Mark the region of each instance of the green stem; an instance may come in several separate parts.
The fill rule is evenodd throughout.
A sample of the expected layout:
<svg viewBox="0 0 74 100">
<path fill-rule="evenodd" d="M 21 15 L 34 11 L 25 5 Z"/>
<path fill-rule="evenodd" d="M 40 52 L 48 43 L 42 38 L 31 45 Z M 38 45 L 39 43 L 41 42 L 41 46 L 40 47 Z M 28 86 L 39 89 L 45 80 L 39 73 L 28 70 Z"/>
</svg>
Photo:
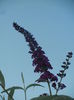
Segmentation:
<svg viewBox="0 0 74 100">
<path fill-rule="evenodd" d="M 25 86 L 25 82 L 23 85 L 24 88 L 25 100 L 27 100 L 26 91 Z"/>
<path fill-rule="evenodd" d="M 59 90 L 59 85 L 56 90 L 56 96 Z M 64 77 L 61 77 L 59 83 L 61 83 L 63 78 Z M 64 72 L 61 74 L 65 74 L 64 73 L 66 69 L 64 69 Z M 66 68 L 68 66 L 66 63 Z M 68 60 L 69 62 L 69 57 Z"/>
<path fill-rule="evenodd" d="M 56 90 L 56 96 L 59 90 L 59 86 Z M 62 76 L 61 78 L 59 83 L 63 82 L 62 81 Z"/>
<path fill-rule="evenodd" d="M 47 80 L 48 87 L 50 95 L 51 97 L 52 95 L 50 84 L 49 80 Z"/>
<path fill-rule="evenodd" d="M 26 90 L 24 78 L 23 73 L 21 73 L 22 80 L 24 91 L 25 96 L 25 100 L 27 100 Z"/>
</svg>

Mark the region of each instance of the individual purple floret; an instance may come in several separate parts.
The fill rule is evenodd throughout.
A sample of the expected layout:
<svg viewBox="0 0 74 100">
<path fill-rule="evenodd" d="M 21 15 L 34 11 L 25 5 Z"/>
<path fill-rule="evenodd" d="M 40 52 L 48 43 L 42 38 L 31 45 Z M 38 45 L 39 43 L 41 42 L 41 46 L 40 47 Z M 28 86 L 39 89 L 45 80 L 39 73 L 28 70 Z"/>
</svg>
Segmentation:
<svg viewBox="0 0 74 100">
<path fill-rule="evenodd" d="M 56 82 L 52 83 L 52 87 L 56 89 L 56 83 L 54 83 Z"/>
</svg>

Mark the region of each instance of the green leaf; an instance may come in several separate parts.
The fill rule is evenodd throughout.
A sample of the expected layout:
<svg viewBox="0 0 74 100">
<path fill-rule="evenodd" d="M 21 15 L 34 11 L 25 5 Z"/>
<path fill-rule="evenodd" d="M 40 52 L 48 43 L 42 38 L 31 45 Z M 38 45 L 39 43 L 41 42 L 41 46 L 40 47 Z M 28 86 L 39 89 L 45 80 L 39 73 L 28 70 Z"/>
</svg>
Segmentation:
<svg viewBox="0 0 74 100">
<path fill-rule="evenodd" d="M 40 86 L 41 87 L 45 87 L 39 84 L 33 83 L 35 84 L 31 84 L 26 87 L 26 90 L 31 87 Z"/>
<path fill-rule="evenodd" d="M 1 95 L 0 96 L 1 99 L 0 100 L 5 100 L 5 97 Z"/>
<path fill-rule="evenodd" d="M 0 98 L 3 99 L 2 95 L 0 95 Z"/>
<path fill-rule="evenodd" d="M 4 89 L 5 87 L 5 80 L 3 75 L 0 69 L 0 83 L 3 87 Z"/>
<path fill-rule="evenodd" d="M 18 86 L 14 86 L 12 87 L 7 89 L 1 92 L 2 93 L 7 91 L 11 91 L 13 89 L 14 90 L 19 89 L 24 90 L 22 87 Z"/>
<path fill-rule="evenodd" d="M 14 88 L 12 88 L 9 93 L 8 98 L 8 100 L 12 100 L 14 93 Z"/>
<path fill-rule="evenodd" d="M 3 100 L 5 100 L 5 97 L 3 95 Z"/>
<path fill-rule="evenodd" d="M 21 76 L 23 84 L 25 83 L 24 80 L 23 72 L 21 72 Z"/>
<path fill-rule="evenodd" d="M 22 87 L 18 86 L 13 86 L 13 87 L 6 89 L 0 93 L 4 93 L 4 92 L 8 94 L 8 100 L 14 100 L 13 97 L 15 90 L 19 89 L 24 90 Z M 9 93 L 7 92 L 10 91 Z"/>
<path fill-rule="evenodd" d="M 66 95 L 57 95 L 59 96 L 54 95 L 52 96 L 41 96 L 30 99 L 33 100 L 74 100 L 74 98 L 71 97 Z"/>
</svg>

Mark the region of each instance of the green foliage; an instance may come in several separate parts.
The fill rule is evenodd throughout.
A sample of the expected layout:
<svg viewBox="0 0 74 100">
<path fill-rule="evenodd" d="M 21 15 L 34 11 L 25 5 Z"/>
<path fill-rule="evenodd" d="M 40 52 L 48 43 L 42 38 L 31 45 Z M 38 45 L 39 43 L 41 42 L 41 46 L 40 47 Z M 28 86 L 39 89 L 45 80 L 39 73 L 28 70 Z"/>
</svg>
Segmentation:
<svg viewBox="0 0 74 100">
<path fill-rule="evenodd" d="M 31 84 L 26 87 L 26 90 L 31 87 L 37 87 L 35 86 L 45 87 L 39 84 L 35 83 L 33 84 Z"/>
<path fill-rule="evenodd" d="M 2 100 L 5 100 L 5 97 L 3 96 Z"/>
<path fill-rule="evenodd" d="M 21 72 L 21 76 L 23 85 L 23 88 L 25 96 L 25 100 L 27 100 L 27 96 L 26 93 L 29 88 L 38 86 L 43 87 L 42 85 L 34 83 L 35 84 L 30 84 L 26 87 L 25 88 L 25 83 L 24 79 L 23 72 Z"/>
<path fill-rule="evenodd" d="M 8 96 L 8 100 L 12 100 L 12 98 L 11 97 L 13 97 L 14 94 L 14 89 L 11 89 Z M 10 96 L 11 96 L 11 97 Z"/>
<path fill-rule="evenodd" d="M 20 89 L 20 90 L 24 90 L 22 87 L 18 86 L 14 86 L 10 88 L 9 88 L 4 91 L 0 92 L 2 93 L 8 91 Z"/>
<path fill-rule="evenodd" d="M 1 70 L 0 71 L 0 82 L 1 88 L 3 86 L 4 89 L 5 87 L 5 81 L 4 76 Z"/>
<path fill-rule="evenodd" d="M 0 96 L 0 100 L 5 100 L 5 97 L 1 95 Z"/>
<path fill-rule="evenodd" d="M 8 95 L 8 100 L 12 100 L 15 90 L 24 90 L 22 87 L 18 86 L 13 86 L 13 87 L 6 89 L 0 93 L 3 93 L 7 91 Z M 8 92 L 9 92 L 9 93 L 8 94 Z"/>
<path fill-rule="evenodd" d="M 31 99 L 32 100 L 74 100 L 74 99 L 68 96 L 64 95 L 57 95 L 59 96 L 53 95 L 55 96 L 42 96 Z"/>
<path fill-rule="evenodd" d="M 3 74 L 1 70 L 0 71 L 0 85 L 4 91 L 5 88 L 5 79 Z M 0 96 L 0 100 L 5 100 L 5 99 L 4 95 L 3 97 L 1 93 Z"/>
<path fill-rule="evenodd" d="M 15 90 L 23 90 L 25 94 L 25 100 L 26 100 L 26 92 L 29 88 L 38 86 L 43 87 L 42 85 L 34 83 L 35 84 L 31 84 L 26 87 L 25 86 L 24 77 L 22 72 L 21 75 L 21 76 L 23 84 L 23 88 L 19 86 L 13 86 L 7 89 L 5 89 L 5 81 L 4 76 L 1 71 L 0 69 L 0 84 L 3 90 L 1 93 L 1 94 L 6 93 L 7 93 L 8 97 L 8 100 L 14 100 L 13 97 L 13 96 L 15 92 Z M 0 94 L 0 98 L 3 100 L 5 100 L 5 97 L 1 95 Z"/>
</svg>

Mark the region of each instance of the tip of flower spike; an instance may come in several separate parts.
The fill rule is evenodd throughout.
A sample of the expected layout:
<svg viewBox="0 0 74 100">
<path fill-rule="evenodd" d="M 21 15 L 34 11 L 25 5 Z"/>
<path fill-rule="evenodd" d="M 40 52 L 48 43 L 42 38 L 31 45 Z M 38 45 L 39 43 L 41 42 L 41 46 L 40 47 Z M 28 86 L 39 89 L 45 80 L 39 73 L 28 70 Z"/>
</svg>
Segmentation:
<svg viewBox="0 0 74 100">
<path fill-rule="evenodd" d="M 24 30 L 25 29 L 21 27 L 15 22 L 13 22 L 13 26 L 17 31 L 23 33 L 21 34 L 26 34 L 24 33 L 28 31 Z"/>
<path fill-rule="evenodd" d="M 68 52 L 69 55 L 73 55 L 73 53 L 72 52 Z"/>
<path fill-rule="evenodd" d="M 68 58 L 72 58 L 73 53 L 72 52 L 68 52 L 67 56 Z"/>
<path fill-rule="evenodd" d="M 17 30 L 18 30 L 20 26 L 15 22 L 13 22 L 13 27 Z"/>
<path fill-rule="evenodd" d="M 15 22 L 13 22 L 13 26 L 14 28 L 17 23 Z"/>
</svg>

